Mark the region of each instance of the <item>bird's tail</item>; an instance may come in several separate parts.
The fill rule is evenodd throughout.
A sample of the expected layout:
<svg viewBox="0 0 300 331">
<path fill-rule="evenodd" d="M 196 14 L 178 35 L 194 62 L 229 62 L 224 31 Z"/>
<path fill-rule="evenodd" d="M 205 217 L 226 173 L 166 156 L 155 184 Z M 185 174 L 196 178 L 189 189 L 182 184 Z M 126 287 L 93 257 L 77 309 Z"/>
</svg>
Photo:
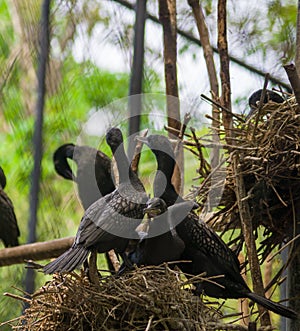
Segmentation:
<svg viewBox="0 0 300 331">
<path fill-rule="evenodd" d="M 298 316 L 296 312 L 293 310 L 284 306 L 283 305 L 272 301 L 259 295 L 252 292 L 248 293 L 247 294 L 247 298 L 251 299 L 253 301 L 258 304 L 275 313 L 285 317 L 293 319 L 297 319 Z"/>
<path fill-rule="evenodd" d="M 86 248 L 82 246 L 74 246 L 76 247 L 72 247 L 60 256 L 55 260 L 44 266 L 43 271 L 46 274 L 52 274 L 58 272 L 69 272 L 80 266 L 86 260 L 88 255 L 90 251 Z"/>
</svg>

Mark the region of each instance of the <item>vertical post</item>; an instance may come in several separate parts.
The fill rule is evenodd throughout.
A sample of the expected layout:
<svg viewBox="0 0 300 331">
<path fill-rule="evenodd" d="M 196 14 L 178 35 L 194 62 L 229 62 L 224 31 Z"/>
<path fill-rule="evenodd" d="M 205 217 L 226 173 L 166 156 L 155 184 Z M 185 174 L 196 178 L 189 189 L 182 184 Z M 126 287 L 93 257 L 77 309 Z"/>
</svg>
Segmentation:
<svg viewBox="0 0 300 331">
<path fill-rule="evenodd" d="M 31 177 L 30 198 L 30 216 L 28 226 L 28 243 L 32 243 L 36 241 L 36 235 L 37 215 L 38 207 L 39 185 L 41 169 L 42 151 L 42 138 L 43 116 L 46 88 L 45 80 L 46 76 L 46 70 L 49 52 L 49 24 L 50 4 L 51 0 L 44 0 L 42 4 L 41 19 L 39 42 L 38 68 L 37 75 L 38 81 L 37 92 L 36 115 L 33 140 L 34 165 Z M 26 273 L 25 282 L 25 288 L 27 293 L 32 293 L 34 290 L 34 283 L 35 275 L 33 269 L 28 269 Z"/>
<path fill-rule="evenodd" d="M 146 9 L 147 0 L 137 0 L 136 3 L 136 14 L 135 27 L 133 60 L 132 65 L 130 82 L 129 97 L 129 111 L 130 115 L 129 122 L 129 134 L 128 157 L 130 161 L 133 157 L 135 146 L 135 142 L 134 137 L 140 129 L 140 118 L 142 110 L 142 95 L 141 97 L 142 89 L 143 77 L 144 55 L 144 37 L 145 31 Z"/>
</svg>

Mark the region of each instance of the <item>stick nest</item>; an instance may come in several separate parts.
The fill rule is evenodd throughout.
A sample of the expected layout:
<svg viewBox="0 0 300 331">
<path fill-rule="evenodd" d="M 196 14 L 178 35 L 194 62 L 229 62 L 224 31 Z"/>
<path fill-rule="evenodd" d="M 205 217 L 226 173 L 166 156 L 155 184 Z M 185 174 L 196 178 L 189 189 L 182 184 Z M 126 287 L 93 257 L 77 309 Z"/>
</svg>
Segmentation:
<svg viewBox="0 0 300 331">
<path fill-rule="evenodd" d="M 218 205 L 209 205 L 220 209 L 209 219 L 218 229 L 226 230 L 240 227 L 241 223 L 238 203 L 238 199 L 246 199 L 249 204 L 251 218 L 255 231 L 259 226 L 263 226 L 265 239 L 260 244 L 259 250 L 263 261 L 273 249 L 293 237 L 294 219 L 294 207 L 300 198 L 300 175 L 299 171 L 300 163 L 300 113 L 295 98 L 290 98 L 282 104 L 278 104 L 270 102 L 247 121 L 237 116 L 234 120 L 231 140 L 225 137 L 224 130 L 220 128 L 219 133 L 228 158 L 223 168 L 218 169 L 221 179 L 226 177 L 225 182 L 221 180 L 213 185 L 210 179 L 212 173 L 204 159 L 204 150 L 207 145 L 215 146 L 215 142 L 208 142 L 204 138 L 204 144 L 200 143 L 202 138 L 195 137 L 186 144 L 192 146 L 193 152 L 197 151 L 200 162 L 199 172 L 204 181 L 200 187 L 195 187 L 192 193 L 197 199 L 202 208 L 207 207 L 207 196 L 215 196 L 214 192 L 220 191 L 224 188 L 222 198 L 218 200 Z M 237 197 L 235 177 L 236 172 L 242 173 L 246 192 L 246 197 Z M 234 157 L 237 163 L 233 162 Z"/>
<path fill-rule="evenodd" d="M 183 281 L 179 272 L 171 270 L 167 265 L 162 267 L 154 267 L 140 268 L 119 277 L 111 276 L 100 278 L 98 285 L 92 285 L 85 276 L 74 273 L 63 275 L 54 275 L 53 279 L 33 294 L 30 300 L 30 306 L 19 320 L 19 325 L 12 328 L 16 330 L 19 329 L 32 331 L 37 330 L 57 330 L 61 331 L 68 330 L 193 330 L 212 330 L 207 325 L 216 321 L 218 316 L 215 309 L 204 304 L 200 298 L 192 295 L 191 290 L 186 288 L 187 282 Z"/>
</svg>

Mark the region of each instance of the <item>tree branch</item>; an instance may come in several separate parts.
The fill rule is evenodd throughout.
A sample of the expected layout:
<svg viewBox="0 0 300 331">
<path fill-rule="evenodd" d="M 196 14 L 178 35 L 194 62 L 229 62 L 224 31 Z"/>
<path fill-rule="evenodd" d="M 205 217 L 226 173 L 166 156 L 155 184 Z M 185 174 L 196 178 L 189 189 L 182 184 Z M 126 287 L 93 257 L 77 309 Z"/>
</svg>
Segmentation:
<svg viewBox="0 0 300 331">
<path fill-rule="evenodd" d="M 35 243 L 22 245 L 10 248 L 5 248 L 0 250 L 0 266 L 6 266 L 16 264 L 22 264 L 26 260 L 32 260 L 36 261 L 41 260 L 58 257 L 68 249 L 70 248 L 74 241 L 74 237 L 68 237 L 66 238 L 58 239 L 50 241 L 44 242 L 37 242 Z"/>
</svg>

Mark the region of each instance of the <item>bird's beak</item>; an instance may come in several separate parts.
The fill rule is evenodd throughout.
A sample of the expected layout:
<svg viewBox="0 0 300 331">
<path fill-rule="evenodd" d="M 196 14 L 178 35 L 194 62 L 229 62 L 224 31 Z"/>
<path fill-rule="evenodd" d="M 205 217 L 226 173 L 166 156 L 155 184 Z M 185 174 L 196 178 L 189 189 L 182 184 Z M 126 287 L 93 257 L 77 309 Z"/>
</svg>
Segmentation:
<svg viewBox="0 0 300 331">
<path fill-rule="evenodd" d="M 143 214 L 148 214 L 149 217 L 154 217 L 160 214 L 161 212 L 160 208 L 153 207 L 149 206 L 149 207 L 144 208 L 143 212 L 145 213 Z"/>
<path fill-rule="evenodd" d="M 194 210 L 199 208 L 200 206 L 195 202 L 193 202 L 193 206 L 192 209 Z"/>
<path fill-rule="evenodd" d="M 147 145 L 148 145 L 148 141 L 147 137 L 135 136 L 135 140 L 139 141 Z"/>
</svg>

